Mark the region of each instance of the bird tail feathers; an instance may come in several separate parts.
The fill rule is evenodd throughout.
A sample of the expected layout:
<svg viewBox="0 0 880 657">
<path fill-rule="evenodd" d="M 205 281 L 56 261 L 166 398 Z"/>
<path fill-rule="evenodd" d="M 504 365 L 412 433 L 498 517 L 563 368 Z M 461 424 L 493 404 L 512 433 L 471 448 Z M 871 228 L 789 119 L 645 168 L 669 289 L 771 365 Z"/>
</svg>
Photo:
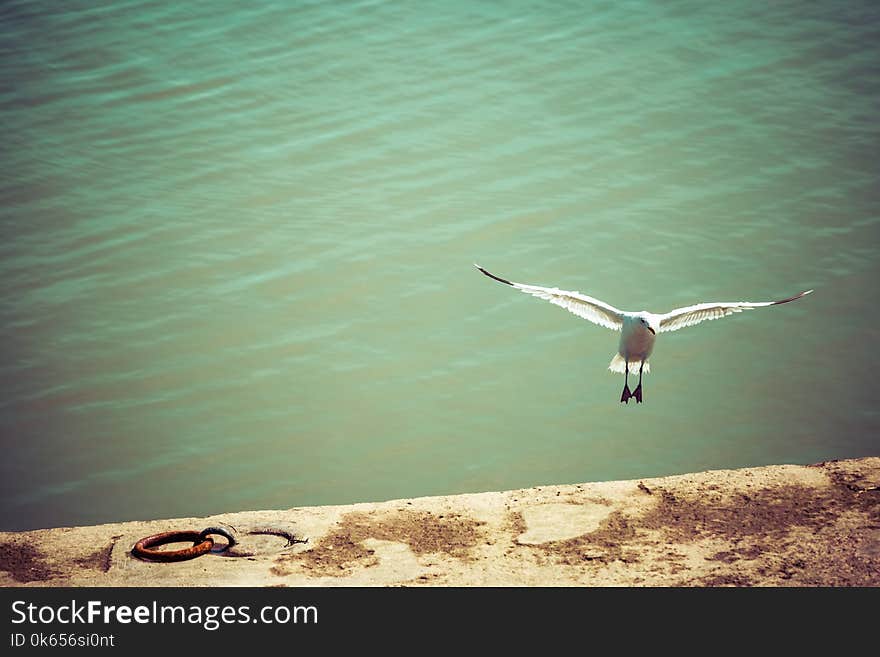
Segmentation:
<svg viewBox="0 0 880 657">
<path fill-rule="evenodd" d="M 617 352 L 609 364 L 608 368 L 611 372 L 618 373 L 624 373 L 626 366 L 626 360 Z M 632 374 L 638 374 L 642 362 L 641 360 L 629 361 L 629 372 Z M 644 362 L 643 373 L 650 373 L 650 363 Z"/>
</svg>

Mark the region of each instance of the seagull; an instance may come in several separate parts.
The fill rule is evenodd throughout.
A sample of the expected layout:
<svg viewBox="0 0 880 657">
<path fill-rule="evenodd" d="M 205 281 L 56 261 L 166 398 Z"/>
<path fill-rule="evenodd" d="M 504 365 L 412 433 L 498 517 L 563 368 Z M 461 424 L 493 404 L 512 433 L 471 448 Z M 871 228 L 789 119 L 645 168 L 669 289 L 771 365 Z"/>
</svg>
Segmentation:
<svg viewBox="0 0 880 657">
<path fill-rule="evenodd" d="M 642 385 L 642 375 L 651 371 L 647 361 L 653 350 L 657 332 L 668 332 L 695 325 L 706 320 L 713 320 L 746 310 L 791 302 L 813 292 L 812 289 L 778 301 L 760 302 L 717 302 L 701 303 L 676 309 L 664 314 L 658 314 L 645 311 L 623 311 L 595 298 L 576 292 L 512 282 L 491 273 L 476 263 L 476 268 L 488 277 L 539 298 L 544 299 L 600 326 L 621 332 L 618 350 L 607 368 L 614 373 L 625 373 L 625 383 L 620 402 L 628 404 L 629 399 L 634 397 L 637 403 L 643 402 Z M 639 383 L 632 393 L 628 386 L 628 375 L 637 371 L 639 375 Z"/>
</svg>

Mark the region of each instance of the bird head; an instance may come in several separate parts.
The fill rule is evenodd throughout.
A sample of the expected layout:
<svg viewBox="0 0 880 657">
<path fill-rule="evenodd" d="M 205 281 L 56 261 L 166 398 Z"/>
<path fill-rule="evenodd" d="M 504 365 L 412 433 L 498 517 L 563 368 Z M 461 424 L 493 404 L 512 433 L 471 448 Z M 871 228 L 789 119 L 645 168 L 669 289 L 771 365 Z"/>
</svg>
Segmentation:
<svg viewBox="0 0 880 657">
<path fill-rule="evenodd" d="M 655 335 L 659 329 L 659 318 L 653 316 L 649 314 L 643 314 L 638 317 L 638 320 L 642 326 L 643 326 L 653 334 Z"/>
</svg>

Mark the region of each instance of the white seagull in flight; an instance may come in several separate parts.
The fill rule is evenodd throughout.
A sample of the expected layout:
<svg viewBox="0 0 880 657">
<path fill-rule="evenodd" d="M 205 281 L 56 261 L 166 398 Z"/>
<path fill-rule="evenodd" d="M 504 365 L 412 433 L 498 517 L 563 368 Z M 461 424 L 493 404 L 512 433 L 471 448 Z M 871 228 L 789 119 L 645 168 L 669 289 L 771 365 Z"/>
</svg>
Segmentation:
<svg viewBox="0 0 880 657">
<path fill-rule="evenodd" d="M 777 301 L 763 302 L 718 302 L 702 303 L 676 309 L 664 314 L 657 314 L 646 311 L 634 312 L 620 310 L 606 303 L 581 293 L 512 282 L 494 275 L 475 263 L 476 268 L 490 278 L 562 307 L 574 314 L 606 328 L 621 331 L 618 351 L 612 359 L 608 369 L 613 372 L 625 374 L 625 384 L 620 402 L 628 402 L 631 397 L 635 397 L 637 403 L 642 403 L 642 373 L 651 371 L 647 360 L 652 352 L 657 333 L 673 331 L 709 320 L 713 320 L 746 310 L 792 302 L 814 291 L 808 290 L 791 297 Z M 628 373 L 634 373 L 638 367 L 639 382 L 634 392 L 630 392 L 628 385 Z"/>
</svg>

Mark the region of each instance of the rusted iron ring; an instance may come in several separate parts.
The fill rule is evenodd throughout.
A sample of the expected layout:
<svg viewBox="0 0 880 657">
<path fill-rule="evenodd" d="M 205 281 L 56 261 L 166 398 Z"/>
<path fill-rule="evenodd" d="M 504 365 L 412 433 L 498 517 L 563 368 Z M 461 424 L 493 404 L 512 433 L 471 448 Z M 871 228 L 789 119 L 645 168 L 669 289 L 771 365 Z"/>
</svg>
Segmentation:
<svg viewBox="0 0 880 657">
<path fill-rule="evenodd" d="M 173 531 L 153 535 L 142 539 L 136 543 L 131 552 L 134 556 L 144 559 L 154 561 L 170 562 L 188 560 L 202 555 L 210 551 L 214 545 L 213 539 L 208 536 L 196 531 Z M 177 550 L 170 550 L 166 551 L 149 549 L 157 546 L 183 541 L 193 541 L 193 547 Z"/>
</svg>

